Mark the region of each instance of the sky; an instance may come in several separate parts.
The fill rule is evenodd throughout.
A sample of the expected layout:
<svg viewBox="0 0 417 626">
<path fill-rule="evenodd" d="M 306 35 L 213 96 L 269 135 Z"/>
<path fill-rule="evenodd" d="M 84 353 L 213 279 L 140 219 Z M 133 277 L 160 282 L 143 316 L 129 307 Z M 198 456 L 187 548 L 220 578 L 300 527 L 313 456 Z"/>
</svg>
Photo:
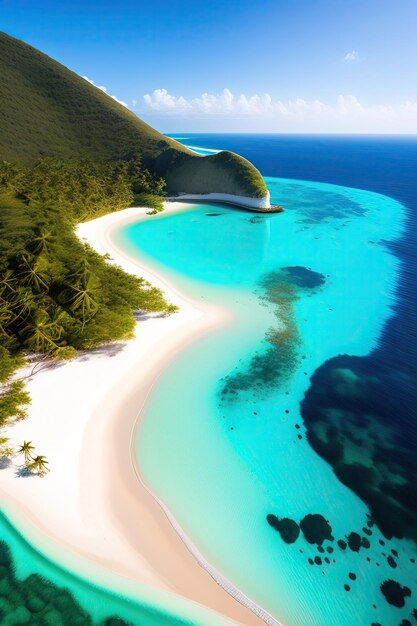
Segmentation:
<svg viewBox="0 0 417 626">
<path fill-rule="evenodd" d="M 36 47 L 103 89 L 161 132 L 397 133 L 417 133 L 417 0 L 219 0 L 25 0 L 0 0 L 0 29 Z"/>
</svg>

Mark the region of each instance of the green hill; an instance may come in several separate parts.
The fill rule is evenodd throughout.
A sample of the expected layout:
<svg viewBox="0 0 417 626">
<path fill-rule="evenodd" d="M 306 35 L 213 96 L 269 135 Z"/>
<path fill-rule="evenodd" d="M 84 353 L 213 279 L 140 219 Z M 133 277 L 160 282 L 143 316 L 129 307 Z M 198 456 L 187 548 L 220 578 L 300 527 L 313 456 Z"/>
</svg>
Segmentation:
<svg viewBox="0 0 417 626">
<path fill-rule="evenodd" d="M 229 152 L 203 157 L 194 154 L 179 143 L 164 136 L 141 120 L 136 115 L 78 75 L 34 48 L 4 33 L 0 33 L 0 159 L 29 165 L 41 157 L 54 157 L 63 160 L 74 158 L 95 161 L 107 161 L 140 157 L 145 167 L 167 179 L 167 193 L 225 193 L 255 198 L 264 197 L 267 191 L 260 173 L 244 158 Z"/>
</svg>

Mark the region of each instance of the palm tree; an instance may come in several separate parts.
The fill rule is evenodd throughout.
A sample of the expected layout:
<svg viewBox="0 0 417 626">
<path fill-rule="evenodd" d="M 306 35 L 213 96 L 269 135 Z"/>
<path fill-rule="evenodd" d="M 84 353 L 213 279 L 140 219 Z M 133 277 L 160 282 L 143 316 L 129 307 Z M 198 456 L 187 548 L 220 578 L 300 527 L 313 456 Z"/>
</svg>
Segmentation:
<svg viewBox="0 0 417 626">
<path fill-rule="evenodd" d="M 0 458 L 2 457 L 6 457 L 6 458 L 11 456 L 15 453 L 12 447 L 8 445 L 9 438 L 5 437 L 0 437 Z"/>
<path fill-rule="evenodd" d="M 31 462 L 27 464 L 27 468 L 31 471 L 37 471 L 38 475 L 41 476 L 45 475 L 49 470 L 47 467 L 48 463 L 45 456 L 41 455 L 37 455 L 37 456 L 33 458 Z"/>
<path fill-rule="evenodd" d="M 77 281 L 82 279 L 86 280 L 91 274 L 91 267 L 89 262 L 86 256 L 82 256 L 81 260 L 78 260 L 77 265 L 74 272 L 70 274 L 67 278 L 67 283 L 70 284 Z"/>
<path fill-rule="evenodd" d="M 11 304 L 6 300 L 0 297 L 0 337 L 8 338 L 12 337 L 9 331 L 9 326 L 16 318 L 16 316 L 12 310 Z"/>
<path fill-rule="evenodd" d="M 24 173 L 17 164 L 11 162 L 5 161 L 0 162 L 0 184 L 7 187 L 13 191 L 17 191 L 21 185 L 22 181 L 24 178 Z"/>
<path fill-rule="evenodd" d="M 36 237 L 32 240 L 31 244 L 31 249 L 33 249 L 34 253 L 39 255 L 42 254 L 48 255 L 49 252 L 55 238 L 49 230 L 44 229 L 40 229 Z"/>
<path fill-rule="evenodd" d="M 72 312 L 81 312 L 83 329 L 86 322 L 94 316 L 98 309 L 99 305 L 97 300 L 99 283 L 98 279 L 87 270 L 89 269 L 84 269 L 82 275 L 74 284 L 70 285 L 63 295 L 66 302 L 69 303 L 69 307 Z"/>
<path fill-rule="evenodd" d="M 33 293 L 29 287 L 18 287 L 15 291 L 11 300 L 12 308 L 15 313 L 16 319 L 26 319 L 30 313 L 36 306 L 36 297 Z"/>
<path fill-rule="evenodd" d="M 33 446 L 31 441 L 24 441 L 22 445 L 20 447 L 18 451 L 18 453 L 22 453 L 24 454 L 26 466 L 27 465 L 29 464 L 32 457 L 32 456 L 31 452 L 34 450 L 34 446 Z"/>
<path fill-rule="evenodd" d="M 46 270 L 48 264 L 46 259 L 41 256 L 36 257 L 26 252 L 22 254 L 20 261 L 20 274 L 22 282 L 30 286 L 37 291 L 48 291 L 49 287 L 49 277 Z"/>
<path fill-rule="evenodd" d="M 23 332 L 27 334 L 25 338 L 25 344 L 31 349 L 37 352 L 51 353 L 59 347 L 58 341 L 60 340 L 64 332 L 64 329 L 61 323 L 61 319 L 63 312 L 57 313 L 51 318 L 46 311 L 41 309 L 36 312 L 32 321 L 24 328 Z"/>
<path fill-rule="evenodd" d="M 14 271 L 11 269 L 6 269 L 2 274 L 0 282 L 0 295 L 7 294 L 7 292 L 11 293 L 15 293 L 16 280 L 14 275 Z"/>
</svg>

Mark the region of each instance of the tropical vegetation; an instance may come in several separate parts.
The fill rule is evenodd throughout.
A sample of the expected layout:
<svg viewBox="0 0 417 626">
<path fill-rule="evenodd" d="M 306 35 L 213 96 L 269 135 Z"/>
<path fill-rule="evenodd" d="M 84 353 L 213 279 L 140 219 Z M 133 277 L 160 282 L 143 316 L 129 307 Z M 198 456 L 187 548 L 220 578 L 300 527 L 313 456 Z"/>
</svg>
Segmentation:
<svg viewBox="0 0 417 626">
<path fill-rule="evenodd" d="M 28 45 L 4 33 L 0 33 L 0 159 L 32 165 L 38 159 L 50 156 L 65 161 L 72 159 L 103 163 L 119 160 L 128 161 L 139 158 L 148 171 L 167 180 L 167 191 L 170 195 L 181 193 L 206 193 L 215 192 L 257 197 L 266 194 L 266 187 L 261 175 L 248 161 L 230 152 L 222 152 L 206 157 L 196 155 L 184 146 L 153 129 L 127 108 L 64 66 Z"/>
<path fill-rule="evenodd" d="M 18 451 L 20 453 L 24 454 L 25 463 L 27 466 L 30 462 L 32 458 L 32 451 L 34 450 L 34 446 L 33 446 L 31 441 L 24 441 L 22 445 L 20 447 Z"/>
<path fill-rule="evenodd" d="M 29 398 L 22 381 L 13 379 L 13 372 L 22 362 L 22 353 L 33 352 L 51 358 L 71 358 L 79 349 L 89 349 L 109 341 L 131 337 L 135 323 L 133 311 L 137 309 L 170 312 L 175 309 L 167 304 L 158 290 L 150 287 L 145 281 L 126 274 L 118 267 L 109 263 L 76 237 L 74 227 L 77 222 L 131 205 L 142 194 L 160 198 L 164 192 L 164 180 L 143 168 L 139 160 L 98 163 L 71 160 L 66 162 L 46 157 L 27 168 L 4 160 L 0 165 L 0 427 L 10 419 L 23 419 Z"/>
<path fill-rule="evenodd" d="M 98 620 L 84 605 L 85 601 L 81 604 L 69 589 L 47 580 L 44 576 L 33 572 L 34 567 L 28 567 L 28 563 L 24 563 L 24 568 L 17 558 L 17 553 L 13 554 L 11 550 L 4 540 L 0 540 L 1 583 L 0 588 L 0 619 L 3 626 L 19 625 L 58 626 L 133 626 L 133 624 L 115 615 L 108 615 Z M 24 539 L 20 538 L 19 543 L 24 549 L 23 554 L 36 564 L 40 557 L 34 555 L 34 548 L 29 545 L 25 545 Z M 137 611 L 141 613 L 140 624 L 151 624 L 153 613 L 151 609 L 141 608 Z M 9 522 L 0 513 L 0 521 L 3 527 L 9 528 Z M 101 592 L 102 603 L 106 603 L 111 596 Z M 134 624 L 140 623 L 136 619 Z M 82 582 L 83 588 L 86 584 Z"/>
<path fill-rule="evenodd" d="M 173 310 L 164 300 L 160 292 L 108 262 L 76 237 L 74 229 L 76 223 L 136 204 L 149 206 L 151 213 L 161 210 L 164 194 L 220 192 L 258 197 L 267 192 L 262 177 L 249 162 L 227 151 L 204 158 L 154 130 L 125 107 L 82 78 L 44 54 L 4 33 L 0 33 L 0 426 L 12 420 L 24 418 L 29 398 L 22 381 L 12 374 L 22 362 L 22 355 L 32 352 L 43 358 L 72 358 L 77 350 L 94 348 L 104 342 L 129 338 L 134 330 L 134 309 L 169 312 Z M 9 447 L 5 441 L 1 449 Z"/>
</svg>

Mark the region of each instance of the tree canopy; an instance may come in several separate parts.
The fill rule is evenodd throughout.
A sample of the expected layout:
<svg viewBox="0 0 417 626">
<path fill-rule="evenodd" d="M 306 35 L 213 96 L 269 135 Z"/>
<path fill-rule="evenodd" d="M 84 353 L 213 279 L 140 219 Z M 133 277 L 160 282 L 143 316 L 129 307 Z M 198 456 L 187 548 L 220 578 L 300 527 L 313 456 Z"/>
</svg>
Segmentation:
<svg viewBox="0 0 417 626">
<path fill-rule="evenodd" d="M 143 280 L 125 273 L 121 268 L 109 263 L 75 235 L 75 223 L 130 206 L 140 194 L 161 199 L 164 189 L 164 180 L 145 169 L 139 160 L 94 163 L 86 161 L 63 161 L 47 158 L 26 169 L 12 162 L 0 162 L 0 380 L 3 384 L 0 393 L 0 425 L 6 423 L 7 417 L 24 418 L 24 405 L 29 400 L 21 382 L 10 379 L 22 350 L 56 358 L 73 357 L 77 350 L 93 348 L 105 342 L 127 339 L 131 336 L 135 325 L 133 310 L 162 311 L 169 312 L 173 310 L 164 300 L 161 293 Z"/>
</svg>

